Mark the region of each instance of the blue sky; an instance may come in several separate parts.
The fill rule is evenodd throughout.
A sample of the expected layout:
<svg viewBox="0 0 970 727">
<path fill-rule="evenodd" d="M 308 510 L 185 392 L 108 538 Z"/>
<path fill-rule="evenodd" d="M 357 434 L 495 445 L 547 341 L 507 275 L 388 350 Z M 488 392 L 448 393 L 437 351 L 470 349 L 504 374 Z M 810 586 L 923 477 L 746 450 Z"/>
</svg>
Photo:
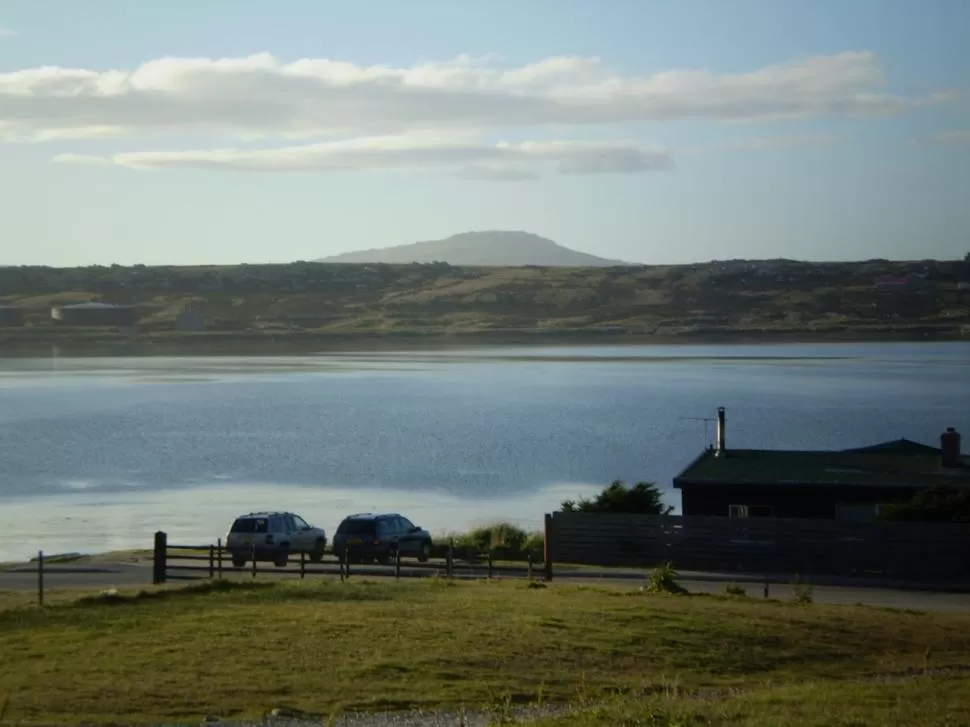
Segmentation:
<svg viewBox="0 0 970 727">
<path fill-rule="evenodd" d="M 311 259 L 354 249 L 388 246 L 481 229 L 523 229 L 594 254 L 646 263 L 773 257 L 828 259 L 962 257 L 970 245 L 970 62 L 970 2 L 958 0 L 753 1 L 554 0 L 286 2 L 168 0 L 164 2 L 0 0 L 0 264 L 223 263 Z"/>
</svg>

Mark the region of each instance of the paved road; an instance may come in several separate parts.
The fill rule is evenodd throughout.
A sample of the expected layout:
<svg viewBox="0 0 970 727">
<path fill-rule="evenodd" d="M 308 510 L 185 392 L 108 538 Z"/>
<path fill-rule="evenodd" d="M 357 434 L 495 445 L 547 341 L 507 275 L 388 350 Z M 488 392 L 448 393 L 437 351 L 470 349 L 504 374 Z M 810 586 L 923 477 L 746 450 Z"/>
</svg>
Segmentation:
<svg viewBox="0 0 970 727">
<path fill-rule="evenodd" d="M 830 604 L 860 604 L 896 608 L 970 613 L 970 593 L 943 593 L 926 590 L 877 587 L 862 587 L 850 584 L 813 586 L 814 602 Z M 45 589 L 50 590 L 85 588 L 89 589 L 130 588 L 151 585 L 152 571 L 150 564 L 105 564 L 100 566 L 46 566 L 45 571 Z M 583 569 L 571 571 L 556 571 L 554 583 L 595 584 L 613 587 L 638 587 L 644 583 L 644 571 Z M 723 593 L 725 584 L 731 582 L 746 589 L 749 596 L 763 598 L 764 581 L 753 577 L 708 573 L 683 573 L 681 583 L 692 593 Z M 37 571 L 25 566 L 15 570 L 0 571 L 0 590 L 30 591 L 37 588 Z M 351 577 L 393 577 L 393 567 L 354 566 Z M 793 596 L 793 587 L 780 577 L 769 585 L 769 597 L 785 600 Z M 437 571 L 444 575 L 444 568 L 402 565 L 401 577 L 421 577 Z M 292 567 L 284 571 L 261 565 L 257 578 L 277 577 L 296 578 L 299 572 Z M 456 576 L 463 578 L 485 578 L 486 566 L 456 567 Z M 499 578 L 524 577 L 524 569 L 497 568 L 492 573 Z M 225 569 L 224 576 L 238 578 L 251 578 L 249 570 Z M 325 575 L 310 575 L 306 577 L 337 577 L 336 563 L 324 565 Z M 541 576 L 538 567 L 534 575 Z"/>
</svg>

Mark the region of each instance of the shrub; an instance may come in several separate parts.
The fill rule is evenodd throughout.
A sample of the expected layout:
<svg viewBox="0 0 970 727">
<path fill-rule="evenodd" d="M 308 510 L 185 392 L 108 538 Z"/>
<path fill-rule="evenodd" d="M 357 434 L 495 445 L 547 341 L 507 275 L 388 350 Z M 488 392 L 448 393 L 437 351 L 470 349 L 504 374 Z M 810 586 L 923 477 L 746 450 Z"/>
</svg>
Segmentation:
<svg viewBox="0 0 970 727">
<path fill-rule="evenodd" d="M 810 604 L 814 602 L 814 592 L 812 586 L 807 583 L 801 583 L 797 575 L 792 584 L 792 602 L 799 604 Z"/>
<path fill-rule="evenodd" d="M 662 494 L 655 484 L 650 482 L 640 482 L 631 487 L 620 480 L 615 480 L 592 500 L 581 498 L 577 501 L 567 500 L 561 503 L 562 511 L 567 512 L 592 512 L 637 513 L 660 515 L 670 514 L 674 507 L 664 504 Z"/>
<path fill-rule="evenodd" d="M 747 591 L 742 587 L 734 583 L 730 583 L 725 586 L 725 595 L 732 597 L 747 597 Z"/>
<path fill-rule="evenodd" d="M 907 501 L 890 505 L 882 509 L 880 516 L 882 520 L 909 522 L 957 522 L 970 523 L 970 491 L 939 487 L 920 492 Z"/>
<path fill-rule="evenodd" d="M 540 532 L 530 532 L 510 523 L 499 522 L 477 528 L 467 533 L 454 536 L 455 547 L 483 553 L 487 552 L 512 559 L 524 559 L 531 554 L 534 560 L 542 559 L 544 548 L 544 535 Z"/>
<path fill-rule="evenodd" d="M 648 593 L 687 594 L 686 589 L 678 583 L 679 577 L 671 562 L 667 562 L 652 570 L 648 583 L 645 589 Z"/>
</svg>

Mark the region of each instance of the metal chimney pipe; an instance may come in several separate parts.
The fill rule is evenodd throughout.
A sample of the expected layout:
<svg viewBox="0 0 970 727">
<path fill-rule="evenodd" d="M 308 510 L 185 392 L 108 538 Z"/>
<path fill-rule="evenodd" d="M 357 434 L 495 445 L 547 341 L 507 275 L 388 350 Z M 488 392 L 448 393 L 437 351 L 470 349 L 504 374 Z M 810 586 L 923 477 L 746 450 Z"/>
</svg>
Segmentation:
<svg viewBox="0 0 970 727">
<path fill-rule="evenodd" d="M 718 407 L 717 412 L 716 446 L 716 456 L 724 456 L 725 452 L 725 437 L 726 433 L 725 414 L 725 407 Z"/>
</svg>

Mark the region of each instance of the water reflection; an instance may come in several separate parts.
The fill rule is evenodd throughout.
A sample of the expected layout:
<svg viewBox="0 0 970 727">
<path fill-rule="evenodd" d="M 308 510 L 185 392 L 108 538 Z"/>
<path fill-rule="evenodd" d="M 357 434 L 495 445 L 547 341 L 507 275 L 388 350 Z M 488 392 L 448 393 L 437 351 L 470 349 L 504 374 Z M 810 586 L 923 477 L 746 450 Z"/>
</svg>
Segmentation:
<svg viewBox="0 0 970 727">
<path fill-rule="evenodd" d="M 511 522 L 528 530 L 542 530 L 543 514 L 557 508 L 562 500 L 591 495 L 600 488 L 580 483 L 561 483 L 517 496 L 477 499 L 427 491 L 406 492 L 380 489 L 319 488 L 279 485 L 213 485 L 185 490 L 158 490 L 103 494 L 83 492 L 83 483 L 76 483 L 76 494 L 3 502 L 4 525 L 0 530 L 0 562 L 23 561 L 41 549 L 50 554 L 69 552 L 94 553 L 117 550 L 150 548 L 155 530 L 167 531 L 171 542 L 182 544 L 208 544 L 223 536 L 236 515 L 252 511 L 277 509 L 296 512 L 312 523 L 325 528 L 330 538 L 344 515 L 356 512 L 400 512 L 438 537 L 500 520 Z"/>
</svg>

